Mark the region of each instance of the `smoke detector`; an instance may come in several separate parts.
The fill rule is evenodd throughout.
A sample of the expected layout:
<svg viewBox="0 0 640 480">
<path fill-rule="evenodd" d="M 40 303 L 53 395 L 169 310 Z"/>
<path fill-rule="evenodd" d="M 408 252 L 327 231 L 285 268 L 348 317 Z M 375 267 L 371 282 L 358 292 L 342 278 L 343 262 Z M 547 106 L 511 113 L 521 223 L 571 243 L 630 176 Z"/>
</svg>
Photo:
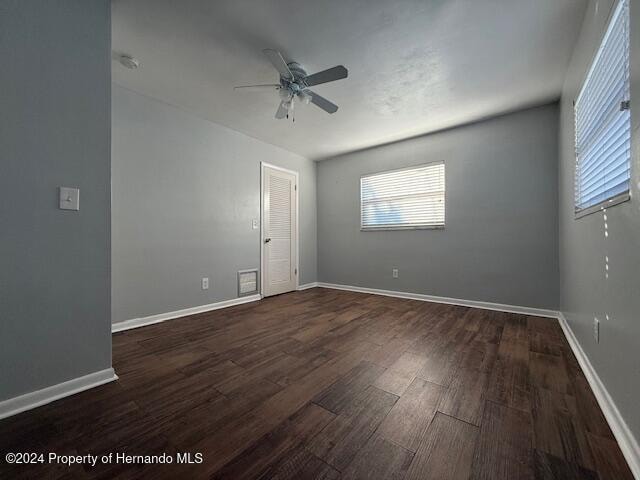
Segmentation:
<svg viewBox="0 0 640 480">
<path fill-rule="evenodd" d="M 129 55 L 125 54 L 121 54 L 119 57 L 119 62 L 125 67 L 129 69 L 136 69 L 139 67 L 140 63 L 137 59 Z"/>
</svg>

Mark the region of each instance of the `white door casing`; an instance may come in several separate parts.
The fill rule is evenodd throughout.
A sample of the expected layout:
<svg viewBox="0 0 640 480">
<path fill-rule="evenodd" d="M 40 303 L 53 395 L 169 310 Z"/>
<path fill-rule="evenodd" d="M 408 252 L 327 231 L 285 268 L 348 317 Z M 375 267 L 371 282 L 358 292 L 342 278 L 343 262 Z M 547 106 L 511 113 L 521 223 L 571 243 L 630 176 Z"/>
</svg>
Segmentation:
<svg viewBox="0 0 640 480">
<path fill-rule="evenodd" d="M 298 285 L 297 244 L 298 237 L 297 200 L 297 173 L 262 163 L 262 268 L 262 296 L 270 296 L 296 290 Z"/>
</svg>

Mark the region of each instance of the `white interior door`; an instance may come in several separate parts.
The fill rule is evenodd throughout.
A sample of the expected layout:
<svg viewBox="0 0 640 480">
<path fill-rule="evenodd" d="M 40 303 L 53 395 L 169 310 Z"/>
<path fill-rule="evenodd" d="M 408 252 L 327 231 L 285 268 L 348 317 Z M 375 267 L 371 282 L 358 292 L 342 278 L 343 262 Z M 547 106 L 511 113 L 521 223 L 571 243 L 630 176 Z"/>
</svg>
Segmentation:
<svg viewBox="0 0 640 480">
<path fill-rule="evenodd" d="M 275 295 L 295 290 L 297 286 L 297 213 L 296 209 L 297 185 L 297 179 L 294 173 L 269 167 L 263 166 L 262 186 L 263 224 L 263 260 L 262 264 L 263 274 L 263 296 Z"/>
</svg>

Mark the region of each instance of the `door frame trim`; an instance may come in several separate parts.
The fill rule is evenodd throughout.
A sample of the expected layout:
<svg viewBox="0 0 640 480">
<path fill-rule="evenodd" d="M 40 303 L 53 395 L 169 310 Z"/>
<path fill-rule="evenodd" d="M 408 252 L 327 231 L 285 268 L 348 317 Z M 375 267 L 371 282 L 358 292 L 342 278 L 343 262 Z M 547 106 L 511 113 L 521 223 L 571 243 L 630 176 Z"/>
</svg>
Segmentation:
<svg viewBox="0 0 640 480">
<path fill-rule="evenodd" d="M 299 208 L 299 197 L 300 189 L 299 174 L 297 171 L 278 166 L 261 160 L 260 165 L 260 253 L 260 296 L 264 299 L 264 262 L 265 258 L 264 251 L 264 232 L 263 228 L 264 222 L 264 206 L 263 202 L 264 194 L 264 170 L 266 167 L 294 175 L 296 184 L 295 193 L 295 208 L 296 212 L 295 216 L 296 230 L 296 249 L 295 268 L 298 272 L 295 276 L 295 287 L 294 291 L 298 289 L 300 276 L 299 253 L 299 235 L 300 231 L 299 224 L 299 219 L 300 215 Z"/>
</svg>

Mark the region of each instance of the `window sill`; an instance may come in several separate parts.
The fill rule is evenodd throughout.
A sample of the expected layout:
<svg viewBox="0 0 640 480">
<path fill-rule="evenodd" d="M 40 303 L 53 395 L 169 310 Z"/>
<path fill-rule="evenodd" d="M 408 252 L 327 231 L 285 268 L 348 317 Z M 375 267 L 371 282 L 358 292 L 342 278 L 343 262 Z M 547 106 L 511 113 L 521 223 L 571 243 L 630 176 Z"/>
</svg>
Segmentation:
<svg viewBox="0 0 640 480">
<path fill-rule="evenodd" d="M 631 198 L 629 192 L 625 192 L 609 199 L 592 206 L 575 212 L 575 218 L 576 220 L 583 217 L 602 211 L 606 209 L 620 204 L 629 201 Z"/>
<path fill-rule="evenodd" d="M 413 226 L 381 227 L 361 227 L 360 230 L 364 232 L 383 231 L 411 230 L 441 230 L 446 227 L 443 225 L 432 225 L 430 226 Z"/>
</svg>

